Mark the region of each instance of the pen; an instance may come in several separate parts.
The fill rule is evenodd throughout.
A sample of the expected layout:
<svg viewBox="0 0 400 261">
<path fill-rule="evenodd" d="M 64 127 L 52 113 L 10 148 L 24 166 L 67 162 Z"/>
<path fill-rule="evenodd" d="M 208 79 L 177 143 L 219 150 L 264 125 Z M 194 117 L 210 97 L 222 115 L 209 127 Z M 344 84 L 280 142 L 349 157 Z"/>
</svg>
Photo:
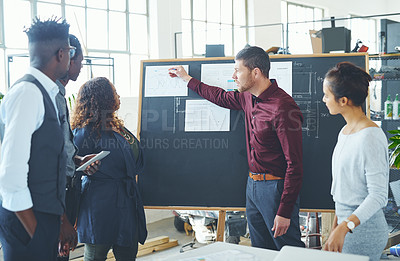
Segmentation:
<svg viewBox="0 0 400 261">
<path fill-rule="evenodd" d="M 169 71 L 170 78 L 171 77 L 177 77 L 176 73 L 174 73 L 178 70 L 174 68 L 170 68 Z M 174 72 L 171 72 L 172 71 Z"/>
</svg>

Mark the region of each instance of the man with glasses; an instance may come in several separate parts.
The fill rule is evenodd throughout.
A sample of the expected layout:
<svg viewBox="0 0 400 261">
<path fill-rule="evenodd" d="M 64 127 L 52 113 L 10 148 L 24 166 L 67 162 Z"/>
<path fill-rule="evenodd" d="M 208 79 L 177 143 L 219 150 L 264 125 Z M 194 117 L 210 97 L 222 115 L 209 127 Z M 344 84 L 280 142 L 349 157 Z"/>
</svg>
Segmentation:
<svg viewBox="0 0 400 261">
<path fill-rule="evenodd" d="M 0 240 L 3 247 L 4 260 L 56 260 L 61 216 L 65 210 L 65 175 L 66 155 L 64 149 L 64 139 L 55 98 L 59 90 L 55 81 L 66 76 L 70 62 L 70 55 L 74 49 L 69 46 L 69 24 L 64 20 L 53 18 L 43 21 L 35 17 L 31 26 L 25 30 L 29 41 L 30 67 L 26 75 L 17 81 L 4 97 L 0 109 L 0 121 L 6 126 L 1 150 L 0 173 L 0 193 L 2 197 L 2 205 L 0 209 Z"/>
<path fill-rule="evenodd" d="M 76 166 L 80 165 L 88 159 L 89 159 L 95 155 L 89 155 L 82 157 L 77 155 L 77 149 L 73 141 L 73 134 L 70 126 L 69 113 L 65 96 L 66 92 L 65 88 L 69 80 L 76 81 L 82 68 L 83 54 L 80 42 L 74 35 L 70 34 L 69 37 L 69 41 L 72 48 L 70 50 L 70 64 L 68 72 L 63 79 L 61 78 L 56 81 L 59 91 L 56 97 L 56 104 L 62 120 L 61 124 L 63 131 L 65 145 L 64 145 L 67 156 L 66 169 L 66 210 L 61 218 L 62 220 L 60 233 L 59 252 L 59 256 L 56 260 L 60 261 L 69 260 L 69 253 L 70 247 L 73 251 L 77 244 L 77 233 L 73 226 L 76 220 L 80 196 L 81 182 L 81 172 L 75 172 Z M 99 161 L 96 161 L 83 172 L 88 175 L 94 174 L 98 168 Z"/>
</svg>

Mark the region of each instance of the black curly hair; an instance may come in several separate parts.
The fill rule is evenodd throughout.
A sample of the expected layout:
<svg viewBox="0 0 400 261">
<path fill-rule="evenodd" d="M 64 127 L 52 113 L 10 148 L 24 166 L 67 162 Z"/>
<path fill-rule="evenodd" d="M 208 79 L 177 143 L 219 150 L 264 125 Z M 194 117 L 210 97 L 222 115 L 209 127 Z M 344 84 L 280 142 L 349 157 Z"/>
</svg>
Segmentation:
<svg viewBox="0 0 400 261">
<path fill-rule="evenodd" d="M 88 81 L 82 85 L 78 93 L 75 106 L 71 118 L 71 125 L 72 129 L 81 128 L 88 126 L 92 127 L 92 131 L 96 131 L 100 137 L 100 130 L 110 130 L 113 128 L 120 130 L 123 128 L 123 121 L 117 117 L 116 112 L 119 108 L 119 97 L 113 84 L 105 77 L 97 77 Z"/>
</svg>

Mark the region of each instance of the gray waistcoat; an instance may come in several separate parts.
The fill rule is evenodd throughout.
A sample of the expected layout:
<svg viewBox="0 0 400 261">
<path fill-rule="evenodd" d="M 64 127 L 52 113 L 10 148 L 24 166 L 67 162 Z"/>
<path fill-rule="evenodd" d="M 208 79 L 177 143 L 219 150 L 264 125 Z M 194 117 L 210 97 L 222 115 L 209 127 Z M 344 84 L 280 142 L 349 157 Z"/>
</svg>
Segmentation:
<svg viewBox="0 0 400 261">
<path fill-rule="evenodd" d="M 66 166 L 66 155 L 64 151 L 64 141 L 63 132 L 58 121 L 54 106 L 47 92 L 37 79 L 31 75 L 27 74 L 16 83 L 22 81 L 34 83 L 42 93 L 45 111 L 43 123 L 32 135 L 31 144 L 30 158 L 28 163 L 29 167 L 28 178 L 28 185 L 33 201 L 33 209 L 41 212 L 59 215 L 63 214 L 65 210 L 65 194 L 66 178 L 65 174 Z"/>
</svg>

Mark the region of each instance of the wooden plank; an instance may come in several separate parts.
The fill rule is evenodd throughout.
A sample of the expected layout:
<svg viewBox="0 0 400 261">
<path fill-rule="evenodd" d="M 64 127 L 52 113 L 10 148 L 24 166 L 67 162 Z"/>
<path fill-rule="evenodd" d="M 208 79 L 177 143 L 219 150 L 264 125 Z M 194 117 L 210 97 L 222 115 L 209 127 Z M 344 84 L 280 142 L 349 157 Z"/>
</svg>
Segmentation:
<svg viewBox="0 0 400 261">
<path fill-rule="evenodd" d="M 105 260 L 115 260 L 115 258 L 113 254 L 112 249 L 110 249 L 107 255 L 107 259 Z"/>
<path fill-rule="evenodd" d="M 147 240 L 145 244 L 143 245 L 139 245 L 139 247 L 137 257 L 145 255 L 153 252 L 158 251 L 164 250 L 178 245 L 178 241 L 176 240 L 170 240 L 168 236 L 162 236 Z M 111 248 L 107 255 L 107 261 L 114 261 L 116 260 L 113 254 L 112 250 Z M 72 259 L 75 261 L 83 261 L 84 259 L 83 257 L 76 259 Z"/>
<path fill-rule="evenodd" d="M 167 236 L 158 236 L 160 237 L 153 238 L 146 241 L 144 245 L 139 245 L 139 251 L 144 249 L 147 248 L 162 244 L 170 242 L 169 241 L 169 237 Z"/>
<path fill-rule="evenodd" d="M 160 209 L 165 210 L 163 209 L 180 210 L 213 210 L 220 211 L 218 210 L 233 211 L 244 211 L 247 209 L 244 207 L 205 207 L 187 206 L 144 206 L 144 209 Z"/>
<path fill-rule="evenodd" d="M 322 213 L 321 220 L 321 229 L 322 241 L 322 245 L 324 245 L 329 236 L 329 235 L 331 231 L 335 215 L 334 213 Z"/>
<path fill-rule="evenodd" d="M 333 209 L 309 209 L 301 208 L 299 212 L 314 212 L 329 213 L 335 213 L 335 210 Z"/>
<path fill-rule="evenodd" d="M 172 239 L 170 239 L 169 242 L 159 245 L 154 246 L 149 248 L 146 248 L 142 250 L 139 250 L 137 256 L 138 257 L 149 254 L 153 252 L 160 251 L 170 248 L 171 248 L 178 245 L 178 240 Z"/>
<path fill-rule="evenodd" d="M 289 58 L 304 58 L 312 57 L 310 58 L 317 57 L 339 57 L 352 56 L 350 57 L 357 56 L 364 56 L 367 54 L 365 53 L 360 52 L 358 53 L 333 53 L 311 54 L 292 54 L 288 55 L 286 54 L 282 54 L 270 55 L 270 59 Z M 212 61 L 229 60 L 233 60 L 236 58 L 232 56 L 233 57 L 218 57 L 196 58 L 190 58 L 168 59 L 158 59 L 142 60 L 142 63 L 149 63 L 153 62 L 157 63 L 162 62 L 168 62 L 175 61 L 173 62 L 179 61 L 177 62 L 183 61 L 181 62 L 196 61 Z"/>
<path fill-rule="evenodd" d="M 389 236 L 387 244 L 385 248 L 386 249 L 391 247 L 392 246 L 396 245 L 400 243 L 400 231 L 399 231 L 389 234 Z"/>
<path fill-rule="evenodd" d="M 219 242 L 223 242 L 224 240 L 225 229 L 225 225 L 226 211 L 224 210 L 219 210 L 219 215 L 217 229 L 217 237 L 216 241 Z"/>
<path fill-rule="evenodd" d="M 171 248 L 178 245 L 178 241 L 173 239 L 168 242 L 150 247 L 145 248 L 138 251 L 137 256 L 138 257 L 146 255 L 157 251 L 161 251 L 166 249 Z M 113 254 L 112 250 L 110 250 L 107 256 L 107 261 L 114 261 L 116 260 Z"/>
</svg>

